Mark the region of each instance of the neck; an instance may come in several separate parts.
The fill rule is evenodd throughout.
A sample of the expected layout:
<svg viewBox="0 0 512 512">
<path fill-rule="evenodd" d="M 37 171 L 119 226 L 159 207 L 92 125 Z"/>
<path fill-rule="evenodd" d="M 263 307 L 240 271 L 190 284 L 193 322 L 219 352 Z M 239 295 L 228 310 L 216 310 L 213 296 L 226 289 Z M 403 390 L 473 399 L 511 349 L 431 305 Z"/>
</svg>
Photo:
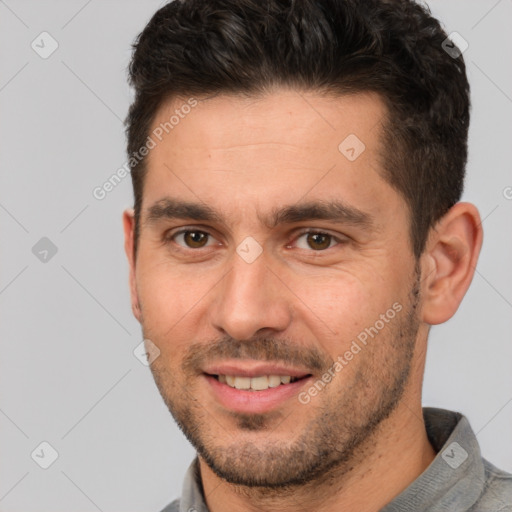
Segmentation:
<svg viewBox="0 0 512 512">
<path fill-rule="evenodd" d="M 367 512 L 377 512 L 405 489 L 425 470 L 435 457 L 435 453 L 427 438 L 420 401 L 404 395 L 402 400 L 390 417 L 383 421 L 373 437 L 365 441 L 364 446 L 360 446 L 356 454 L 341 467 L 334 467 L 328 475 L 323 475 L 320 481 L 313 481 L 303 486 L 284 489 L 252 488 L 230 484 L 217 476 L 199 456 L 199 464 L 204 493 L 208 509 L 212 512 L 220 512 L 227 509 L 233 512 L 248 512 L 265 510 L 269 512 L 314 511 L 331 512 L 343 510 L 363 510 Z M 411 407 L 407 405 L 415 402 L 417 406 Z"/>
</svg>

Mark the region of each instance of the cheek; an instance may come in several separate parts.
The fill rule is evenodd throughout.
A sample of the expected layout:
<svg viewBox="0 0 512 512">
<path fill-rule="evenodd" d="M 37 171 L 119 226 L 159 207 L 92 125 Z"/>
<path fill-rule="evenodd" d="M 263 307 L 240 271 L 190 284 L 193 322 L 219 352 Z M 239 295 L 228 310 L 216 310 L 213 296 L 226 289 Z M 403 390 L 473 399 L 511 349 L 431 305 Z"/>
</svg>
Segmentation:
<svg viewBox="0 0 512 512">
<path fill-rule="evenodd" d="M 183 276 L 176 266 L 171 266 L 168 261 L 145 263 L 142 257 L 136 275 L 139 298 L 142 310 L 144 327 L 156 337 L 164 337 L 168 334 L 171 339 L 175 336 L 182 321 L 186 323 L 186 319 L 204 292 L 199 278 L 191 280 L 190 276 Z"/>
<path fill-rule="evenodd" d="M 359 283 L 352 281 L 336 278 L 331 278 L 322 283 L 317 282 L 304 291 L 304 295 L 311 304 L 311 308 L 328 324 L 332 324 L 331 328 L 337 332 L 340 328 L 346 330 L 358 325 L 361 320 L 367 315 L 370 304 L 366 301 L 367 297 Z"/>
<path fill-rule="evenodd" d="M 370 325 L 374 324 L 377 319 L 391 307 L 396 298 L 397 293 L 393 292 L 393 288 L 388 282 L 385 286 L 376 282 L 374 278 L 364 281 L 354 275 L 346 273 L 342 273 L 334 275 L 321 276 L 296 283 L 296 294 L 304 303 L 298 300 L 303 316 L 310 319 L 310 324 L 317 335 L 318 339 L 323 340 L 339 349 L 341 344 L 348 342 Z"/>
</svg>

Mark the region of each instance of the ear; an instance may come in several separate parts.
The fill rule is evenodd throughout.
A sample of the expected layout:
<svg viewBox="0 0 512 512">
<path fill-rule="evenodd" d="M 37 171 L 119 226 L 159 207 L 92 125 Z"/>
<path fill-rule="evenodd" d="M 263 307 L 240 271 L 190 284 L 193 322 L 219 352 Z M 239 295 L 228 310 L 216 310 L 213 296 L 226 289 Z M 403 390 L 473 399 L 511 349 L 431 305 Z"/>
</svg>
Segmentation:
<svg viewBox="0 0 512 512">
<path fill-rule="evenodd" d="M 139 322 L 141 322 L 141 311 L 136 287 L 135 272 L 135 265 L 136 263 L 134 253 L 134 228 L 135 226 L 134 213 L 133 209 L 128 209 L 123 212 L 124 244 L 125 251 L 129 265 L 129 280 L 132 308 L 132 312 Z"/>
<path fill-rule="evenodd" d="M 428 324 L 435 325 L 445 322 L 455 314 L 473 278 L 483 239 L 483 231 L 479 214 L 477 208 L 469 203 L 457 203 L 442 217 L 431 231 L 422 259 L 423 269 L 425 277 L 422 287 L 423 298 L 422 319 Z"/>
</svg>

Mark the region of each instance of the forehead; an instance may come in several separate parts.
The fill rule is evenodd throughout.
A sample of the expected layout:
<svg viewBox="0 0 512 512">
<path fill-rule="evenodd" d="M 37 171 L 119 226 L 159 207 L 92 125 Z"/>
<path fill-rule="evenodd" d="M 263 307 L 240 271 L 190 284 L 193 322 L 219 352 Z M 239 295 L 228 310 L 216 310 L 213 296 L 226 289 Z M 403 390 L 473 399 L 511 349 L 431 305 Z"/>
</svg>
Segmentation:
<svg viewBox="0 0 512 512">
<path fill-rule="evenodd" d="M 252 203 L 257 204 L 259 212 L 264 211 L 263 203 L 291 203 L 304 199 L 332 199 L 336 196 L 348 204 L 366 206 L 378 214 L 379 201 L 374 201 L 388 184 L 381 178 L 380 143 L 383 123 L 387 114 L 385 105 L 378 95 L 368 93 L 329 97 L 314 93 L 291 90 L 279 90 L 259 97 L 245 97 L 230 95 L 219 95 L 206 99 L 182 97 L 173 99 L 162 105 L 154 119 L 150 133 L 154 146 L 147 158 L 147 175 L 145 179 L 143 205 L 147 205 L 170 195 L 201 201 L 228 209 L 236 206 L 239 212 Z"/>
<path fill-rule="evenodd" d="M 265 153 L 272 153 L 272 145 L 276 145 L 274 153 L 288 150 L 296 154 L 301 149 L 313 157 L 327 148 L 337 151 L 339 143 L 349 135 L 355 135 L 367 145 L 376 145 L 381 125 L 387 113 L 386 106 L 376 93 L 362 93 L 339 96 L 327 96 L 317 93 L 286 89 L 278 89 L 262 96 L 218 95 L 205 99 L 188 98 L 184 97 L 171 99 L 161 106 L 156 114 L 151 130 L 159 141 L 172 139 L 174 147 L 167 147 L 175 155 L 180 155 L 180 149 L 195 148 L 201 151 L 195 153 L 199 159 L 205 156 L 201 150 L 208 150 L 208 158 L 214 158 L 217 151 L 250 154 L 264 148 L 253 148 L 251 144 L 266 144 Z"/>
</svg>

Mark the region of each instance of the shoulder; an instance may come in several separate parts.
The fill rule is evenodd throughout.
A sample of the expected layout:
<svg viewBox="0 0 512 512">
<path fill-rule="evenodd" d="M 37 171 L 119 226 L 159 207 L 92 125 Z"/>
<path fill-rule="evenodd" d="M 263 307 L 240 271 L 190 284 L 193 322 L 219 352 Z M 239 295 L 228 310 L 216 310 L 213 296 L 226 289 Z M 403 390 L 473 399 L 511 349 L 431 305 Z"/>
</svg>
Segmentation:
<svg viewBox="0 0 512 512">
<path fill-rule="evenodd" d="M 478 512 L 512 512 L 512 474 L 506 472 L 496 467 L 484 458 L 482 460 L 484 464 L 485 478 L 484 488 L 481 496 L 471 509 L 471 511 Z"/>
<path fill-rule="evenodd" d="M 161 512 L 179 512 L 180 508 L 180 500 L 178 499 L 176 499 L 164 508 Z"/>
</svg>

